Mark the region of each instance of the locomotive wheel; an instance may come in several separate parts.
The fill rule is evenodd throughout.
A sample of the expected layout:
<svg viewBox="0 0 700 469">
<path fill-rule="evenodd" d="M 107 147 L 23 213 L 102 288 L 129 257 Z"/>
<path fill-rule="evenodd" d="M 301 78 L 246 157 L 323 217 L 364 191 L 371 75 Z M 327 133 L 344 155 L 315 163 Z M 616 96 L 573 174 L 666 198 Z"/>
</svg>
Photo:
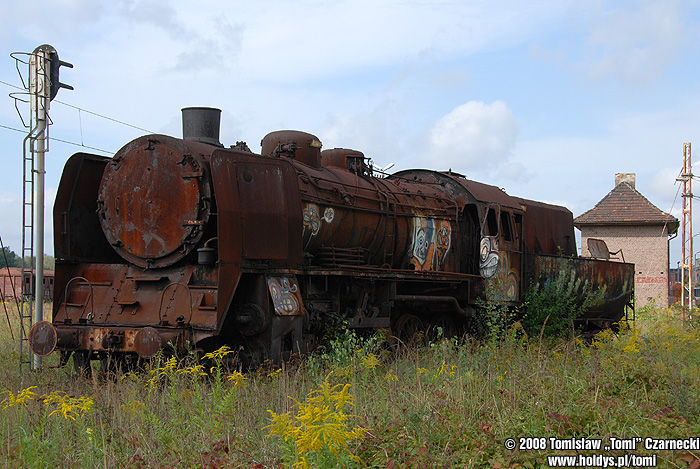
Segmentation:
<svg viewBox="0 0 700 469">
<path fill-rule="evenodd" d="M 442 314 L 431 320 L 428 332 L 428 338 L 432 341 L 436 341 L 442 338 L 451 338 L 457 336 L 457 328 L 453 320 L 446 314 Z"/>
<path fill-rule="evenodd" d="M 251 371 L 256 369 L 262 365 L 265 361 L 269 359 L 269 351 L 263 340 L 258 337 L 247 337 L 237 341 L 231 348 L 236 352 L 235 357 L 242 368 L 245 370 Z"/>
<path fill-rule="evenodd" d="M 421 319 L 414 315 L 410 314 L 404 314 L 396 321 L 395 328 L 395 335 L 404 345 L 408 345 L 417 343 L 425 333 L 425 327 Z"/>
<path fill-rule="evenodd" d="M 74 351 L 73 354 L 73 363 L 75 372 L 80 376 L 87 378 L 91 378 L 92 374 L 92 369 L 90 357 L 90 352 L 86 351 Z"/>
<path fill-rule="evenodd" d="M 240 333 L 245 336 L 253 336 L 259 334 L 269 326 L 269 317 L 260 305 L 253 303 L 246 303 L 236 310 L 234 320 Z"/>
</svg>

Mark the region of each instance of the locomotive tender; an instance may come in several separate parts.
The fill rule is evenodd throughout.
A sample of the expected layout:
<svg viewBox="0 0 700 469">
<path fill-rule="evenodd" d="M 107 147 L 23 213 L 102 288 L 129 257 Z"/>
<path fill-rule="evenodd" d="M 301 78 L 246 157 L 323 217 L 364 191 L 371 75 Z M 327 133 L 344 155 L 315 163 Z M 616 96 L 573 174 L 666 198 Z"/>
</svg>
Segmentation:
<svg viewBox="0 0 700 469">
<path fill-rule="evenodd" d="M 145 135 L 127 144 L 111 158 L 77 152 L 66 163 L 54 205 L 55 293 L 52 322 L 37 323 L 30 333 L 30 346 L 41 356 L 60 349 L 64 364 L 72 352 L 76 366 L 86 368 L 92 359 L 151 357 L 164 347 L 210 351 L 227 344 L 239 352 L 248 365 L 270 360 L 275 364 L 312 348 L 327 324 L 340 319 L 357 329 L 390 328 L 394 336 L 407 339 L 416 331 L 439 327 L 447 334 L 455 333 L 476 316 L 489 278 L 499 282 L 502 300 L 518 306 L 529 284 L 567 268 L 576 279 L 573 295 L 588 286 L 604 292 L 606 298 L 576 321 L 603 328 L 620 319 L 632 297 L 634 265 L 576 257 L 572 214 L 566 208 L 513 197 L 496 187 L 472 181 L 456 173 L 417 169 L 377 178 L 361 151 L 343 149 L 321 150 L 321 142 L 311 134 L 295 131 L 272 132 L 263 138 L 261 155 L 252 153 L 242 141 L 228 149 L 219 143 L 219 109 L 187 108 L 183 110 L 183 139 L 162 135 Z"/>
</svg>

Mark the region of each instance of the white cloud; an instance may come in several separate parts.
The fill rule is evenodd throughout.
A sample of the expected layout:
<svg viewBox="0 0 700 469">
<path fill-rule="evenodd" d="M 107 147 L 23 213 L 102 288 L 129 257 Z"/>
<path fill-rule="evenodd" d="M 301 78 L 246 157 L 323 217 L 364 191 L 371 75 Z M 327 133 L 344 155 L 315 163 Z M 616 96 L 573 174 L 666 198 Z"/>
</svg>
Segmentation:
<svg viewBox="0 0 700 469">
<path fill-rule="evenodd" d="M 450 168 L 462 172 L 481 170 L 485 167 L 498 166 L 510 157 L 519 132 L 520 124 L 504 101 L 495 101 L 491 104 L 475 101 L 471 101 L 457 107 L 437 121 L 429 132 L 429 141 L 427 150 L 423 154 L 422 160 L 436 169 L 445 169 Z"/>
<path fill-rule="evenodd" d="M 674 211 L 679 209 L 682 205 L 682 200 L 679 193 L 682 192 L 682 183 L 676 181 L 682 167 L 682 160 L 678 158 L 678 165 L 674 167 L 668 167 L 662 168 L 652 176 L 651 180 L 646 184 L 653 193 L 655 197 L 668 203 L 671 201 L 669 206 L 658 207 L 664 211 L 669 211 L 673 204 Z"/>
<path fill-rule="evenodd" d="M 683 3 L 679 0 L 659 2 L 651 0 L 632 2 L 623 6 L 617 6 L 617 2 L 583 2 L 583 10 L 575 10 L 574 14 L 582 16 L 587 24 L 587 36 L 583 42 L 583 57 L 575 60 L 574 69 L 582 71 L 591 78 L 596 80 L 611 77 L 623 83 L 645 84 L 657 77 L 673 62 L 681 45 L 693 36 L 698 37 L 684 21 L 685 13 Z"/>
<path fill-rule="evenodd" d="M 322 141 L 326 150 L 335 147 L 356 149 L 363 152 L 365 156 L 373 159 L 376 164 L 383 165 L 393 162 L 400 166 L 399 159 L 407 159 L 406 154 L 401 148 L 402 144 L 406 140 L 396 137 L 403 134 L 401 130 L 401 121 L 395 117 L 401 115 L 402 104 L 392 99 L 387 98 L 368 111 L 360 111 L 354 114 L 344 114 L 336 113 L 329 115 L 327 122 L 321 129 L 318 136 Z"/>
</svg>

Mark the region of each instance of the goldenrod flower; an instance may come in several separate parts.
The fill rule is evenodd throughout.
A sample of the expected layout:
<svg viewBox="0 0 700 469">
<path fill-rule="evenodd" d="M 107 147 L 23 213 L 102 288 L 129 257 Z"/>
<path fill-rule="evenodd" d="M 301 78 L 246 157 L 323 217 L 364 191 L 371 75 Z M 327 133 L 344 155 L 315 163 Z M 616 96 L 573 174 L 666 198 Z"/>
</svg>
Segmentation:
<svg viewBox="0 0 700 469">
<path fill-rule="evenodd" d="M 297 411 L 293 417 L 291 413 L 279 414 L 269 411 L 272 418 L 272 424 L 266 427 L 270 431 L 269 436 L 275 435 L 281 437 L 286 442 L 293 442 L 296 455 L 296 462 L 292 467 L 308 467 L 305 457 L 325 449 L 329 450 L 334 456 L 338 457 L 341 451 L 346 454 L 349 448 L 350 441 L 361 438 L 366 431 L 360 427 L 350 428 L 349 422 L 354 416 L 344 413 L 345 408 L 353 405 L 353 398 L 349 391 L 351 384 L 339 384 L 332 387 L 327 378 L 318 389 L 310 392 L 303 403 L 295 400 Z"/>
<path fill-rule="evenodd" d="M 231 353 L 233 353 L 233 349 L 232 351 L 229 346 L 225 345 L 223 345 L 223 346 L 213 352 L 208 353 L 203 356 L 204 359 L 210 359 L 219 360 L 223 358 L 225 356 Z"/>
<path fill-rule="evenodd" d="M 49 415 L 59 414 L 63 415 L 65 419 L 69 419 L 76 420 L 76 416 L 80 417 L 90 411 L 94 403 L 93 399 L 88 397 L 81 397 L 75 398 L 62 391 L 55 391 L 47 395 L 45 395 L 41 398 L 47 407 L 54 407 L 54 409 Z"/>
<path fill-rule="evenodd" d="M 207 374 L 204 370 L 204 366 L 202 365 L 195 365 L 182 369 L 178 369 L 177 372 L 179 374 L 188 374 L 194 376 L 192 377 L 203 376 L 207 376 Z"/>
<path fill-rule="evenodd" d="M 234 384 L 234 389 L 243 384 L 244 381 L 248 379 L 241 373 L 237 371 L 234 371 L 233 374 L 229 375 L 226 380 L 233 382 Z"/>
<path fill-rule="evenodd" d="M 373 369 L 380 365 L 380 361 L 379 360 L 375 354 L 370 353 L 362 358 L 361 361 L 362 366 L 367 369 Z"/>
<path fill-rule="evenodd" d="M 4 391 L 8 396 L 0 402 L 3 409 L 7 408 L 21 405 L 26 407 L 29 400 L 33 400 L 37 394 L 33 390 L 37 388 L 37 386 L 31 386 L 26 388 L 19 392 L 16 396 L 10 391 Z"/>
</svg>

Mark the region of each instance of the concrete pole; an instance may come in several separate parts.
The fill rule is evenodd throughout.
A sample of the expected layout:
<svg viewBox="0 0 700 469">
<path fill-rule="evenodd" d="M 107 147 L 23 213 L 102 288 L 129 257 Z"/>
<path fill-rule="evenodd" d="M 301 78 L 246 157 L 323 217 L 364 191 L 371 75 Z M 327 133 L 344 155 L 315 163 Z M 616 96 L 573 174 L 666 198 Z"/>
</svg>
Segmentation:
<svg viewBox="0 0 700 469">
<path fill-rule="evenodd" d="M 44 289 L 43 282 L 44 234 L 44 214 L 45 160 L 46 144 L 48 137 L 47 113 L 49 108 L 50 98 L 49 82 L 51 62 L 48 57 L 49 52 L 42 50 L 36 50 L 36 90 L 34 115 L 36 119 L 37 131 L 35 140 L 36 144 L 36 164 L 35 168 L 36 178 L 36 195 L 34 207 L 34 232 L 35 236 L 34 245 L 35 265 L 34 263 L 35 281 L 33 324 L 43 321 L 43 305 Z M 33 361 L 33 369 L 38 370 L 42 368 L 42 358 L 34 354 Z"/>
</svg>

